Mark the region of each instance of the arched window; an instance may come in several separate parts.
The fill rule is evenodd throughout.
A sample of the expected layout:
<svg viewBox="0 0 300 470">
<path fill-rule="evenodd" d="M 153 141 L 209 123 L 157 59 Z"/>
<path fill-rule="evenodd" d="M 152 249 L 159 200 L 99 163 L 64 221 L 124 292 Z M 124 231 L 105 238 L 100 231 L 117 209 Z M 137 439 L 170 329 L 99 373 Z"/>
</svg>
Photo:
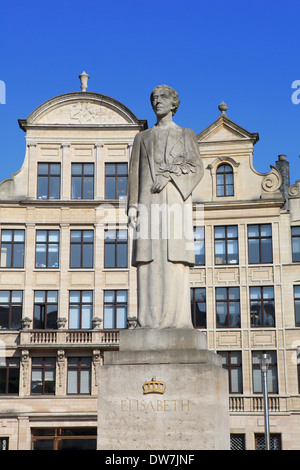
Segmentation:
<svg viewBox="0 0 300 470">
<path fill-rule="evenodd" d="M 217 169 L 216 174 L 217 196 L 221 197 L 224 196 L 232 196 L 234 195 L 233 172 L 231 165 L 225 164 L 221 164 Z"/>
</svg>

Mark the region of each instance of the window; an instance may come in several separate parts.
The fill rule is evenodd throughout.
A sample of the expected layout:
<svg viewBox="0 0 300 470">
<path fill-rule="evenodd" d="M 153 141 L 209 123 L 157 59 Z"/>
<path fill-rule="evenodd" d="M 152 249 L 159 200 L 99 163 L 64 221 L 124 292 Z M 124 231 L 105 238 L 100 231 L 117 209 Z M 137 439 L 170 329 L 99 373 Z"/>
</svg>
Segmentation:
<svg viewBox="0 0 300 470">
<path fill-rule="evenodd" d="M 94 163 L 72 163 L 72 199 L 94 199 Z"/>
<path fill-rule="evenodd" d="M 90 329 L 92 326 L 93 299 L 93 291 L 70 291 L 69 298 L 69 329 Z"/>
<path fill-rule="evenodd" d="M 107 329 L 115 329 L 113 328 L 122 329 L 127 328 L 127 290 L 108 290 L 104 292 L 104 328 Z"/>
<path fill-rule="evenodd" d="M 240 327 L 240 295 L 239 288 L 235 287 L 231 287 L 229 288 L 216 288 L 216 309 L 217 323 L 217 327 Z"/>
<path fill-rule="evenodd" d="M 215 228 L 215 265 L 228 264 L 238 264 L 238 227 L 236 226 L 220 226 Z"/>
<path fill-rule="evenodd" d="M 75 428 L 32 428 L 32 450 L 97 450 L 97 428 Z"/>
<path fill-rule="evenodd" d="M 199 227 L 194 227 L 194 235 L 195 255 L 195 264 L 198 265 L 205 265 L 205 227 L 203 226 L 197 226 Z"/>
<path fill-rule="evenodd" d="M 36 261 L 35 268 L 59 268 L 59 230 L 36 230 Z"/>
<path fill-rule="evenodd" d="M 24 268 L 24 254 L 25 234 L 25 230 L 7 229 L 3 229 L 1 233 L 1 267 L 8 268 Z"/>
<path fill-rule="evenodd" d="M 9 291 L 0 291 L 0 327 L 3 329 L 21 329 L 22 310 L 23 298 L 23 291 Z"/>
<path fill-rule="evenodd" d="M 9 438 L 7 438 L 1 437 L 0 440 L 0 450 L 8 450 L 8 446 Z"/>
<path fill-rule="evenodd" d="M 295 324 L 296 326 L 300 326 L 300 285 L 296 285 L 298 286 L 294 286 L 294 298 L 295 316 Z"/>
<path fill-rule="evenodd" d="M 233 174 L 233 170 L 231 166 L 227 164 L 221 164 L 217 169 L 216 173 L 217 191 L 217 195 L 218 197 L 229 196 L 233 196 L 234 194 Z"/>
<path fill-rule="evenodd" d="M 246 434 L 240 434 L 236 433 L 234 434 L 230 434 L 230 450 L 246 450 L 245 435 Z"/>
<path fill-rule="evenodd" d="M 128 164 L 126 163 L 105 163 L 105 199 L 118 199 L 124 197 L 126 197 L 127 193 Z"/>
<path fill-rule="evenodd" d="M 8 358 L 0 357 L 0 394 L 19 394 L 19 379 L 20 363 L 19 358 L 12 358 L 14 357 Z"/>
<path fill-rule="evenodd" d="M 228 371 L 229 393 L 243 393 L 242 370 L 242 359 L 240 351 L 231 351 L 227 352 L 217 352 L 222 358 L 222 367 Z"/>
<path fill-rule="evenodd" d="M 31 390 L 31 394 L 55 394 L 55 378 L 56 358 L 32 358 L 32 371 Z"/>
<path fill-rule="evenodd" d="M 265 287 L 258 286 L 260 287 L 250 287 L 250 304 L 251 326 L 254 327 L 258 326 L 271 327 L 275 327 L 275 314 L 274 291 L 274 287 L 264 286 Z"/>
<path fill-rule="evenodd" d="M 72 268 L 93 268 L 93 252 L 94 234 L 93 230 L 71 230 L 71 243 L 70 266 Z"/>
<path fill-rule="evenodd" d="M 268 393 L 278 393 L 277 365 L 276 351 L 256 351 L 252 353 L 253 369 L 253 393 L 263 393 L 262 382 L 262 376 L 260 364 L 261 364 L 261 354 L 265 352 L 270 355 L 271 361 L 268 370 L 267 375 Z"/>
<path fill-rule="evenodd" d="M 69 357 L 68 360 L 68 371 L 67 394 L 91 394 L 91 359 L 87 357 L 83 357 L 79 358 L 75 357 Z"/>
<path fill-rule="evenodd" d="M 58 291 L 35 291 L 34 298 L 34 316 L 33 329 L 57 329 L 58 298 Z"/>
<path fill-rule="evenodd" d="M 300 226 L 296 226 L 298 227 L 293 227 L 291 228 L 292 238 L 292 261 L 295 262 L 299 262 L 300 260 Z"/>
<path fill-rule="evenodd" d="M 270 450 L 280 450 L 282 449 L 281 444 L 281 435 L 279 434 L 270 434 Z M 255 434 L 255 450 L 265 450 L 265 435 L 263 434 Z"/>
<path fill-rule="evenodd" d="M 194 328 L 206 328 L 206 288 L 191 288 L 191 309 L 192 321 Z"/>
<path fill-rule="evenodd" d="M 38 191 L 37 195 L 38 199 L 60 199 L 60 183 L 61 167 L 60 163 L 38 163 Z"/>
<path fill-rule="evenodd" d="M 272 231 L 271 224 L 264 224 L 260 225 L 248 225 L 248 248 L 249 264 L 258 263 L 272 263 L 273 259 L 272 248 Z"/>
<path fill-rule="evenodd" d="M 128 265 L 128 249 L 127 230 L 105 230 L 105 238 L 104 242 L 105 246 L 104 261 L 104 268 L 126 268 Z"/>
</svg>

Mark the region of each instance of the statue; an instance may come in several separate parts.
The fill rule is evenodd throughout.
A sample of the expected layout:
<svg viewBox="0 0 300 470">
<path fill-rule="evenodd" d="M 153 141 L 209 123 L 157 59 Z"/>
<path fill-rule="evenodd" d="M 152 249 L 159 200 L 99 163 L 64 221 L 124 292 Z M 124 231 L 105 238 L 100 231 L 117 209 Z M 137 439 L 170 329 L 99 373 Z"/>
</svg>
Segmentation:
<svg viewBox="0 0 300 470">
<path fill-rule="evenodd" d="M 165 85 L 155 87 L 151 94 L 151 103 L 158 122 L 151 128 L 137 134 L 134 141 L 129 168 L 127 199 L 128 224 L 134 228 L 133 253 L 132 265 L 137 267 L 138 308 L 138 326 L 142 328 L 193 328 L 191 317 L 189 268 L 194 265 L 195 259 L 193 237 L 192 192 L 203 176 L 203 165 L 194 131 L 180 127 L 173 122 L 172 118 L 178 108 L 180 102 L 176 91 Z"/>
</svg>

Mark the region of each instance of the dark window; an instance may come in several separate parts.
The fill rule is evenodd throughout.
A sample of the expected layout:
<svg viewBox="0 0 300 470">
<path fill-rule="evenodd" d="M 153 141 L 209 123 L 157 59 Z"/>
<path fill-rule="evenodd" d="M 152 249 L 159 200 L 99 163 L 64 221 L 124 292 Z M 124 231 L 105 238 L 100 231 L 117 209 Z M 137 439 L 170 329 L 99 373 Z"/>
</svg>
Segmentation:
<svg viewBox="0 0 300 470">
<path fill-rule="evenodd" d="M 240 295 L 239 288 L 235 287 L 225 288 L 216 288 L 216 307 L 217 323 L 217 327 L 240 327 Z"/>
<path fill-rule="evenodd" d="M 128 167 L 127 163 L 105 163 L 105 199 L 118 199 L 126 196 L 127 190 Z"/>
<path fill-rule="evenodd" d="M 271 393 L 278 393 L 278 389 L 277 366 L 277 358 L 276 351 L 256 351 L 252 353 L 253 369 L 253 393 L 263 393 L 262 383 L 261 362 L 261 353 L 265 352 L 270 355 L 270 362 L 267 374 L 267 378 L 268 392 Z"/>
<path fill-rule="evenodd" d="M 296 226 L 298 227 L 293 227 L 291 228 L 292 238 L 292 258 L 293 262 L 299 262 L 300 260 L 300 226 Z"/>
<path fill-rule="evenodd" d="M 7 438 L 1 437 L 0 440 L 0 450 L 9 450 L 8 446 L 9 438 Z"/>
<path fill-rule="evenodd" d="M 68 360 L 68 371 L 67 394 L 91 394 L 91 359 L 87 357 L 83 357 L 79 358 L 75 357 L 69 357 Z"/>
<path fill-rule="evenodd" d="M 97 428 L 93 428 L 32 428 L 32 450 L 97 450 Z"/>
<path fill-rule="evenodd" d="M 128 249 L 127 230 L 105 230 L 105 239 L 104 268 L 126 268 L 128 265 Z"/>
<path fill-rule="evenodd" d="M 215 264 L 219 265 L 222 264 L 238 264 L 239 260 L 238 249 L 238 226 L 219 226 L 215 228 Z"/>
<path fill-rule="evenodd" d="M 236 433 L 234 434 L 230 434 L 230 450 L 246 450 L 245 435 L 246 434 L 240 434 Z"/>
<path fill-rule="evenodd" d="M 58 291 L 35 291 L 34 298 L 34 321 L 33 325 L 34 329 L 57 329 L 58 298 Z"/>
<path fill-rule="evenodd" d="M 240 351 L 230 351 L 226 352 L 217 352 L 222 358 L 222 367 L 228 371 L 228 375 L 229 393 L 243 393 L 242 370 L 242 357 Z"/>
<path fill-rule="evenodd" d="M 24 230 L 7 229 L 3 229 L 1 233 L 1 267 L 10 268 L 12 267 L 17 268 L 24 268 L 24 254 L 25 234 Z"/>
<path fill-rule="evenodd" d="M 191 309 L 192 321 L 194 328 L 206 328 L 206 288 L 191 288 Z"/>
<path fill-rule="evenodd" d="M 294 286 L 294 297 L 295 315 L 295 322 L 296 326 L 300 326 L 300 285 L 296 285 L 298 286 Z"/>
<path fill-rule="evenodd" d="M 59 230 L 36 230 L 36 268 L 59 268 Z"/>
<path fill-rule="evenodd" d="M 37 197 L 40 199 L 60 199 L 60 181 L 61 167 L 60 163 L 38 163 L 38 188 Z"/>
<path fill-rule="evenodd" d="M 23 291 L 0 291 L 0 327 L 3 329 L 21 329 L 22 310 L 23 296 Z"/>
<path fill-rule="evenodd" d="M 56 358 L 32 358 L 32 371 L 31 390 L 31 394 L 55 394 L 55 378 Z"/>
<path fill-rule="evenodd" d="M 8 358 L 0 357 L 0 394 L 19 394 L 19 379 L 20 363 L 19 358 Z"/>
<path fill-rule="evenodd" d="M 250 304 L 251 326 L 254 327 L 258 326 L 271 327 L 275 327 L 275 311 L 274 292 L 274 288 L 269 286 L 250 287 Z"/>
<path fill-rule="evenodd" d="M 195 255 L 195 264 L 198 265 L 205 265 L 205 227 L 203 226 L 197 226 L 199 227 L 194 227 L 194 235 Z"/>
<path fill-rule="evenodd" d="M 248 250 L 249 262 L 250 264 L 259 263 L 272 263 L 273 259 L 272 248 L 272 229 L 271 224 L 264 224 L 260 225 L 248 225 Z"/>
<path fill-rule="evenodd" d="M 270 450 L 282 450 L 281 443 L 281 435 L 279 434 L 270 434 Z M 255 450 L 265 450 L 265 435 L 260 433 L 261 434 L 255 434 Z"/>
<path fill-rule="evenodd" d="M 85 164 L 77 163 L 72 163 L 72 199 L 94 199 L 94 163 L 83 163 Z"/>
<path fill-rule="evenodd" d="M 127 290 L 108 290 L 104 292 L 104 329 L 120 329 L 127 328 Z"/>
<path fill-rule="evenodd" d="M 221 197 L 224 196 L 233 196 L 234 194 L 233 174 L 233 170 L 231 166 L 227 164 L 223 164 L 218 167 L 216 172 L 217 190 L 217 196 Z"/>
<path fill-rule="evenodd" d="M 70 267 L 73 268 L 93 268 L 93 252 L 94 234 L 93 230 L 71 230 L 71 244 Z"/>
<path fill-rule="evenodd" d="M 70 291 L 69 296 L 69 329 L 90 329 L 92 326 L 93 299 L 93 292 L 84 290 L 82 291 Z"/>
</svg>

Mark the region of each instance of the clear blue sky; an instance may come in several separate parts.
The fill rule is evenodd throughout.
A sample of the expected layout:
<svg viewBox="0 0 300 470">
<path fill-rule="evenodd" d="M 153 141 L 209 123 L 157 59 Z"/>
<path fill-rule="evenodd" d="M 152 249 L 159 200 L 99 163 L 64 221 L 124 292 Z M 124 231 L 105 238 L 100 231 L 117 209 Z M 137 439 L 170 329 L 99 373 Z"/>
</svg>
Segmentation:
<svg viewBox="0 0 300 470">
<path fill-rule="evenodd" d="M 255 145 L 254 166 L 258 171 L 267 172 L 280 154 L 286 154 L 291 167 L 291 184 L 300 178 L 300 105 L 292 104 L 292 83 L 300 78 L 299 41 L 300 0 L 217 0 L 213 2 L 197 0 L 45 0 L 0 0 L 0 79 L 6 83 L 6 104 L 0 104 L 0 159 L 0 181 L 21 167 L 25 154 L 25 135 L 18 125 L 18 119 L 27 117 L 37 106 L 56 95 L 80 90 L 79 74 L 84 70 L 90 75 L 88 91 L 97 92 L 113 97 L 126 105 L 141 119 L 147 119 L 149 126 L 155 122 L 148 95 L 155 85 L 165 83 L 178 90 L 181 102 L 175 121 L 180 125 L 193 128 L 197 134 L 214 121 L 219 114 L 218 105 L 223 100 L 229 105 L 227 113 L 232 120 L 251 132 L 258 132 L 261 140 Z"/>
</svg>

